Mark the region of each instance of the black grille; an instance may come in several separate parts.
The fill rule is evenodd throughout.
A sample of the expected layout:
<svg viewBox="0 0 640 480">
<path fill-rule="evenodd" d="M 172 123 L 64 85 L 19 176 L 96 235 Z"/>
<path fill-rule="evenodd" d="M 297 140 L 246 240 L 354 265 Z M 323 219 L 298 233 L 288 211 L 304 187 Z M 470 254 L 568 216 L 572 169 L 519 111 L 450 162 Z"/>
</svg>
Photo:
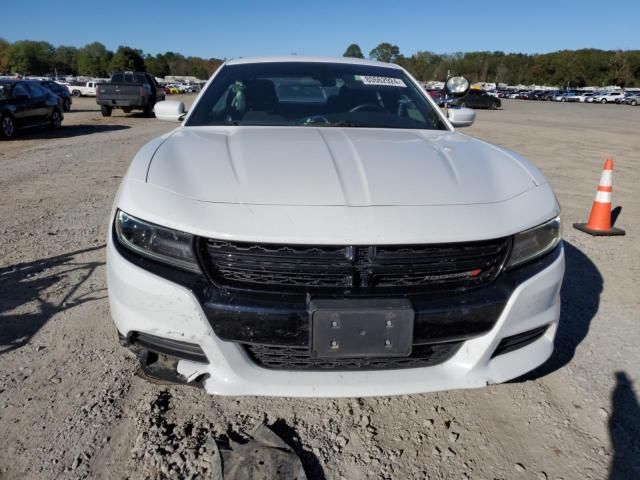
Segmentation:
<svg viewBox="0 0 640 480">
<path fill-rule="evenodd" d="M 255 363 L 265 368 L 284 370 L 368 370 L 413 368 L 433 366 L 444 362 L 453 356 L 459 349 L 464 342 L 451 342 L 447 343 L 424 345 L 414 345 L 411 355 L 407 357 L 379 357 L 365 358 L 361 357 L 326 359 L 311 358 L 309 347 L 272 346 L 248 344 L 244 345 L 245 350 Z"/>
<path fill-rule="evenodd" d="M 221 285 L 249 288 L 263 287 L 268 289 L 309 291 L 331 289 L 377 291 L 382 289 L 421 290 L 427 288 L 462 289 L 487 284 L 496 277 L 508 253 L 510 241 L 507 237 L 490 241 L 449 244 L 388 246 L 316 246 L 259 244 L 213 240 L 206 240 L 204 252 L 205 263 L 214 281 Z"/>
</svg>

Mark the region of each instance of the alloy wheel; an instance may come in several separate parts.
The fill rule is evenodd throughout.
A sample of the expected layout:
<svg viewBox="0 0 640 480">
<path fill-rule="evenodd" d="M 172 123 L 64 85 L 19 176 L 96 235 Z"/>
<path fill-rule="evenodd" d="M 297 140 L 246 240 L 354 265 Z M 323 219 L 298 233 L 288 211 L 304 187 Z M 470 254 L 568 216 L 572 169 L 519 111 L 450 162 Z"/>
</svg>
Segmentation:
<svg viewBox="0 0 640 480">
<path fill-rule="evenodd" d="M 61 125 L 61 121 L 59 112 L 56 109 L 52 114 L 51 120 L 51 124 L 54 129 L 58 129 Z"/>
<path fill-rule="evenodd" d="M 2 118 L 2 136 L 6 138 L 10 138 L 14 136 L 15 130 L 14 123 L 12 118 L 7 116 Z"/>
</svg>

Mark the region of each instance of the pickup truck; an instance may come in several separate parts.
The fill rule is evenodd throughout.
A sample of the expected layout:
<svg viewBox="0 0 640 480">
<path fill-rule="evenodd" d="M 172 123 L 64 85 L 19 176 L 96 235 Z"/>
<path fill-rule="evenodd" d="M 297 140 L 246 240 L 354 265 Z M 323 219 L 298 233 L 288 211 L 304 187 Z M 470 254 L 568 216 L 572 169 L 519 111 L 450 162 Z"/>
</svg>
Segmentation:
<svg viewBox="0 0 640 480">
<path fill-rule="evenodd" d="M 120 108 L 126 113 L 130 113 L 133 110 L 142 110 L 145 116 L 151 116 L 155 103 L 165 99 L 164 91 L 158 85 L 152 75 L 142 72 L 118 72 L 113 74 L 109 83 L 101 83 L 97 85 L 97 95 L 96 100 L 97 104 L 101 106 L 101 112 L 103 116 L 107 117 L 111 115 L 113 109 Z"/>
<path fill-rule="evenodd" d="M 87 96 L 96 96 L 96 88 L 97 82 L 87 82 L 83 85 L 67 85 L 68 90 L 74 97 Z"/>
</svg>

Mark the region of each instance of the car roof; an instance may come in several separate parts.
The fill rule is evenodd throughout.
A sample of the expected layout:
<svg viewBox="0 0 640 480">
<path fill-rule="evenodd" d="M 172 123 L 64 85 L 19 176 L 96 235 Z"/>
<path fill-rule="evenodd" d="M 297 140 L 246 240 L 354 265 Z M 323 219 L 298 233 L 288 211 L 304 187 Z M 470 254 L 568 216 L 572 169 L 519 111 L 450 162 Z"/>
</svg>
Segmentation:
<svg viewBox="0 0 640 480">
<path fill-rule="evenodd" d="M 371 60 L 360 59 L 349 57 L 327 57 L 305 56 L 289 55 L 291 56 L 277 56 L 255 57 L 237 58 L 228 60 L 225 65 L 235 65 L 261 63 L 300 62 L 329 63 L 351 64 L 356 65 L 363 65 L 390 68 L 401 70 L 402 69 L 399 65 Z"/>
<path fill-rule="evenodd" d="M 44 80 L 24 79 L 0 79 L 0 83 L 14 83 L 18 82 L 35 83 L 39 83 L 43 81 L 47 81 L 49 80 Z"/>
</svg>

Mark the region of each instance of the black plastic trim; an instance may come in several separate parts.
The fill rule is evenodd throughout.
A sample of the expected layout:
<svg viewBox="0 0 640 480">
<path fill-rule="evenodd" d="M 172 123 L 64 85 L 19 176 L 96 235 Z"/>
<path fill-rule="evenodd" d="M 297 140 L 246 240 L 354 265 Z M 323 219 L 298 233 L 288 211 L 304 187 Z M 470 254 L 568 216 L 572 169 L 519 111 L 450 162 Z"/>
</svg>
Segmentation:
<svg viewBox="0 0 640 480">
<path fill-rule="evenodd" d="M 141 332 L 136 332 L 131 337 L 132 343 L 139 345 L 146 349 L 178 358 L 203 363 L 209 363 L 207 358 L 201 347 L 197 344 L 165 338 Z"/>
<path fill-rule="evenodd" d="M 198 344 L 166 338 L 146 333 L 133 331 L 125 337 L 119 333 L 120 343 L 134 351 L 145 350 L 151 351 L 179 359 L 183 359 L 201 363 L 209 363 L 209 362 L 203 350 Z"/>
<path fill-rule="evenodd" d="M 414 345 L 467 340 L 484 334 L 492 329 L 514 290 L 522 283 L 546 268 L 560 256 L 562 247 L 559 245 L 547 255 L 523 267 L 502 273 L 493 283 L 486 287 L 455 293 L 406 294 L 370 295 L 369 298 L 405 298 L 410 300 L 415 312 L 413 339 Z M 315 295 L 297 296 L 235 292 L 210 287 L 203 296 L 202 307 L 217 336 L 224 340 L 243 343 L 279 346 L 310 346 L 309 302 L 318 298 L 350 298 L 343 295 Z"/>
<path fill-rule="evenodd" d="M 550 325 L 545 325 L 519 334 L 518 334 L 503 338 L 493 353 L 491 358 L 494 358 L 500 355 L 508 353 L 524 347 L 534 342 L 543 336 Z"/>
<path fill-rule="evenodd" d="M 317 358 L 310 355 L 310 350 L 303 347 L 274 347 L 258 345 L 243 344 L 244 350 L 251 359 L 262 368 L 273 370 L 336 371 L 371 370 L 388 370 L 429 367 L 446 362 L 458 352 L 464 342 L 445 343 L 416 346 L 409 356 L 399 357 L 388 357 L 382 356 L 372 357 Z"/>
</svg>

